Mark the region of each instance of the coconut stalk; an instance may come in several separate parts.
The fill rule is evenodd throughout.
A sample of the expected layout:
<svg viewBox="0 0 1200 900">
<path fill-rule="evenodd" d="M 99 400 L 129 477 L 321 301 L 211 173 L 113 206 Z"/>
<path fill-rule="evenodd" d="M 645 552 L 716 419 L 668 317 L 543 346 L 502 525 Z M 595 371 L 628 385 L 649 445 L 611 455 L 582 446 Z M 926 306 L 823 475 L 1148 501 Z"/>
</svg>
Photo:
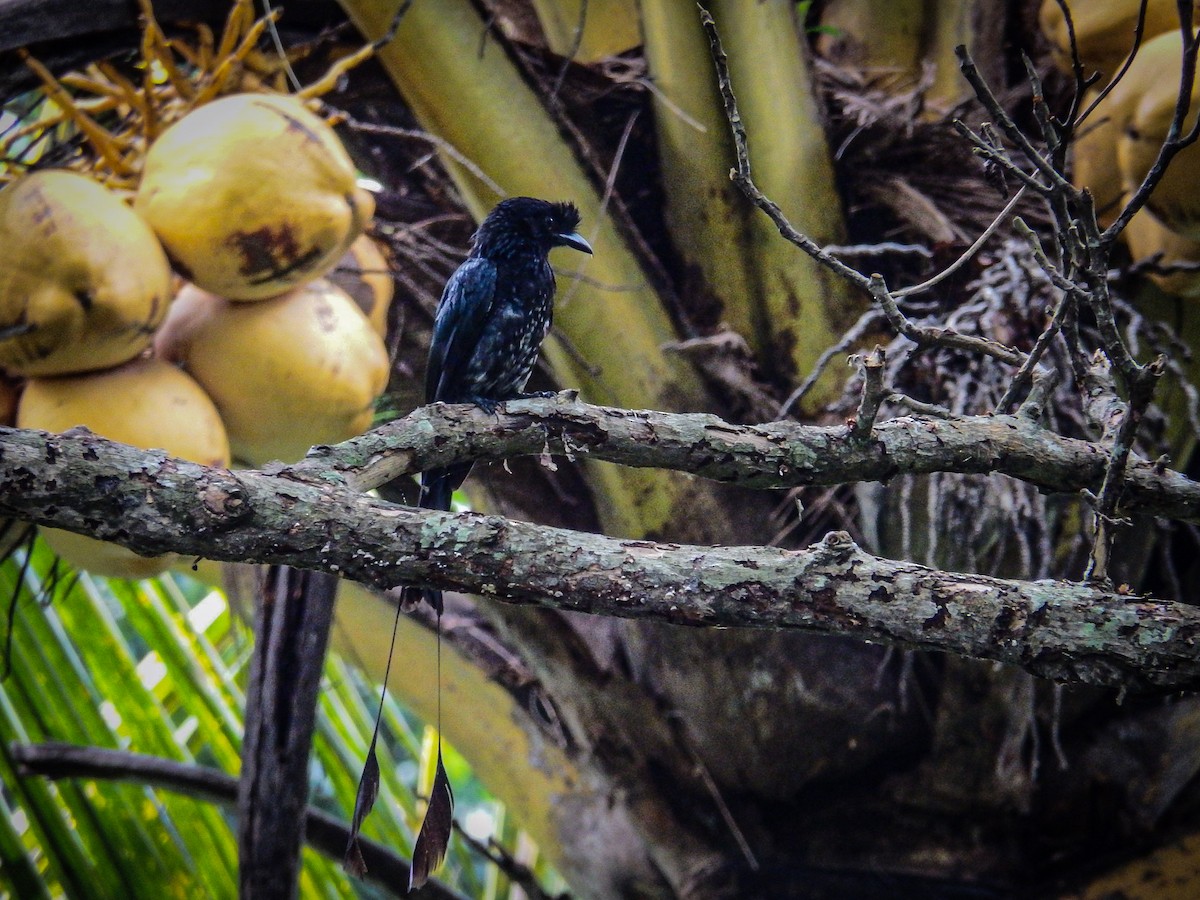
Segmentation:
<svg viewBox="0 0 1200 900">
<path fill-rule="evenodd" d="M 654 87 L 655 124 L 666 205 L 666 220 L 676 247 L 692 276 L 684 286 L 685 295 L 697 290 L 715 294 L 722 305 L 722 318 L 747 339 L 754 336 L 752 280 L 742 246 L 752 212 L 728 177 L 734 154 L 715 79 L 707 77 L 711 65 L 708 46 L 692 7 L 670 0 L 641 0 L 644 49 Z"/>
<path fill-rule="evenodd" d="M 642 3 L 645 50 L 655 84 L 656 117 L 669 225 L 679 252 L 700 277 L 693 289 L 706 291 L 722 304 L 722 317 L 749 341 L 764 369 L 791 382 L 808 373 L 821 353 L 833 343 L 864 304 L 843 283 L 780 238 L 771 223 L 748 204 L 729 183 L 729 171 L 734 162 L 732 142 L 714 77 L 707 41 L 693 7 L 668 0 L 646 0 Z M 741 113 L 751 138 L 751 158 L 757 182 L 798 228 L 820 243 L 840 242 L 844 230 L 822 118 L 812 88 L 804 41 L 791 3 L 778 0 L 749 4 L 718 1 L 711 5 L 725 44 Z M 837 387 L 832 377 L 808 396 L 810 411 L 832 398 Z"/>
<path fill-rule="evenodd" d="M 625 52 L 639 45 L 641 41 L 638 25 L 638 12 L 635 0 L 531 0 L 549 47 L 554 54 L 583 63 L 590 63 Z"/>
<path fill-rule="evenodd" d="M 381 49 L 378 58 L 423 127 L 443 138 L 476 163 L 505 194 L 573 200 L 582 210 L 582 232 L 595 248 L 594 258 L 585 262 L 588 284 L 563 278 L 554 322 L 598 376 L 552 340 L 543 352 L 561 385 L 579 388 L 591 401 L 627 407 L 700 410 L 708 405 L 698 377 L 686 362 L 662 352 L 661 346 L 678 338 L 665 311 L 638 262 L 602 208 L 600 195 L 586 176 L 547 111 L 502 50 L 479 42 L 487 25 L 468 0 L 450 0 L 437 4 L 414 4 L 401 23 L 394 39 Z M 633 537 L 659 531 L 668 523 L 684 492 L 683 479 L 658 473 L 619 471 L 610 467 L 587 465 L 586 470 L 605 530 Z M 502 196 L 454 160 L 444 160 L 471 213 L 480 220 Z M 384 33 L 391 21 L 392 9 L 366 0 L 343 0 L 342 5 L 362 33 L 372 39 Z"/>
<path fill-rule="evenodd" d="M 992 0 L 929 0 L 925 60 L 933 66 L 933 79 L 927 96 L 936 114 L 947 112 L 973 95 L 962 74 L 955 49 L 963 44 L 971 54 L 985 79 L 992 84 L 1003 84 L 1001 67 L 1004 56 L 999 50 L 1005 34 L 1005 4 Z"/>
<path fill-rule="evenodd" d="M 819 53 L 837 63 L 868 69 L 873 77 L 881 76 L 897 90 L 910 90 L 923 79 L 925 66 L 930 66 L 930 79 L 926 95 L 933 107 L 933 115 L 939 116 L 969 97 L 968 85 L 961 77 L 954 47 L 965 44 L 977 62 L 985 66 L 1000 58 L 991 47 L 982 50 L 980 43 L 1003 39 L 1005 6 L 993 0 L 843 0 L 827 4 L 820 17 L 823 32 L 818 41 Z M 990 81 L 995 73 L 985 72 Z"/>
<path fill-rule="evenodd" d="M 821 32 L 817 42 L 818 53 L 834 62 L 863 68 L 873 77 L 886 73 L 887 82 L 899 90 L 909 90 L 920 80 L 923 42 L 927 13 L 925 0 L 834 0 L 825 5 L 820 17 Z"/>
</svg>

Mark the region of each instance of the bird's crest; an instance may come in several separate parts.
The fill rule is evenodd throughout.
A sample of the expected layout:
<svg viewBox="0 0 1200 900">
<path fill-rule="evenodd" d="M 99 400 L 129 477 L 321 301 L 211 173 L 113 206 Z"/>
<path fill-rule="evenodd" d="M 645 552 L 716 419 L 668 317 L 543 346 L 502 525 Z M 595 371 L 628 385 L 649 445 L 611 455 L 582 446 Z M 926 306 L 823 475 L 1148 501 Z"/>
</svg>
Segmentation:
<svg viewBox="0 0 1200 900">
<path fill-rule="evenodd" d="M 485 218 L 474 235 L 472 255 L 490 258 L 502 258 L 527 251 L 530 246 L 543 253 L 560 243 L 559 236 L 573 233 L 581 221 L 580 212 L 573 202 L 554 202 L 528 197 L 513 197 L 500 201 Z"/>
<path fill-rule="evenodd" d="M 575 231 L 581 222 L 581 215 L 574 202 L 552 202 L 553 210 L 552 214 L 557 224 L 559 232 L 566 232 Z"/>
</svg>

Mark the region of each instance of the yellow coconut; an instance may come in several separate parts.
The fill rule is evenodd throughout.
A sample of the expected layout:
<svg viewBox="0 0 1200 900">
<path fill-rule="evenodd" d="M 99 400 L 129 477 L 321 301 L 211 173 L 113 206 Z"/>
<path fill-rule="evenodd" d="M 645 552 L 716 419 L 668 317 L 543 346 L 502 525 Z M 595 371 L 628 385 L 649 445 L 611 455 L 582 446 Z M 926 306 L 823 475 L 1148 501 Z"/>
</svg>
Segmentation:
<svg viewBox="0 0 1200 900">
<path fill-rule="evenodd" d="M 394 291 L 394 284 L 384 252 L 374 239 L 363 234 L 352 245 L 328 276 L 329 280 L 348 293 L 366 316 L 377 333 L 386 338 L 388 312 Z"/>
<path fill-rule="evenodd" d="M 374 405 L 387 383 L 388 359 L 382 340 L 348 294 L 326 281 L 319 280 L 283 296 L 254 303 L 233 303 L 188 285 L 176 298 L 155 343 L 158 355 L 180 361 L 212 397 L 226 425 L 235 458 L 252 466 L 273 460 L 289 462 L 302 458 L 313 445 L 337 443 L 365 430 L 371 423 Z"/>
<path fill-rule="evenodd" d="M 110 367 L 133 358 L 149 344 L 152 332 L 165 315 L 170 296 L 170 271 L 162 249 L 147 225 L 118 197 L 90 178 L 65 170 L 44 170 L 29 175 L 0 190 L 0 367 L 24 375 L 57 375 Z"/>
<path fill-rule="evenodd" d="M 355 167 L 334 131 L 294 97 L 256 93 L 228 96 L 199 107 L 165 131 L 148 151 L 134 208 L 150 223 L 179 272 L 199 286 L 227 298 L 246 300 L 274 297 L 325 273 L 338 261 L 374 213 L 373 197 L 356 186 Z"/>
<path fill-rule="evenodd" d="M 1123 193 L 1120 178 L 1116 177 L 1117 165 L 1117 144 L 1121 129 L 1116 120 L 1127 118 L 1127 114 L 1114 102 L 1111 93 L 1081 126 L 1071 147 L 1071 163 L 1072 181 L 1076 187 L 1089 189 L 1092 194 L 1098 219 L 1102 227 L 1108 227 L 1120 211 Z M 1094 89 L 1085 94 L 1083 108 L 1087 108 L 1099 93 Z"/>
<path fill-rule="evenodd" d="M 1139 69 L 1137 83 L 1127 87 L 1123 80 L 1113 92 L 1135 100 L 1117 145 L 1117 159 L 1123 189 L 1130 194 L 1140 185 L 1153 166 L 1167 134 L 1177 101 L 1179 62 L 1182 50 L 1182 37 L 1178 31 L 1156 37 L 1144 47 L 1146 58 L 1139 54 L 1130 70 Z M 1191 144 L 1174 157 L 1146 205 L 1166 227 L 1186 237 L 1200 240 L 1200 198 L 1195 190 L 1200 175 L 1200 144 Z M 1200 96 L 1200 79 L 1192 90 L 1192 111 L 1185 119 L 1184 130 L 1195 121 L 1195 109 Z M 1143 78 L 1142 69 L 1153 74 Z"/>
<path fill-rule="evenodd" d="M 1181 51 L 1181 39 L 1178 31 L 1160 35 L 1146 42 L 1121 80 L 1079 128 L 1072 150 L 1072 180 L 1076 186 L 1089 188 L 1093 194 L 1100 224 L 1110 225 L 1122 205 L 1121 201 L 1126 192 L 1136 188 L 1139 179 L 1131 185 L 1134 175 L 1122 175 L 1119 147 L 1130 140 L 1129 135 L 1139 108 L 1147 96 L 1156 95 L 1170 79 L 1164 79 L 1164 74 L 1178 69 Z M 1099 93 L 1093 89 L 1085 95 L 1083 108 L 1088 108 Z"/>
<path fill-rule="evenodd" d="M 113 369 L 83 375 L 30 379 L 22 394 L 18 410 L 18 426 L 59 433 L 81 424 L 104 437 L 148 449 L 161 449 L 171 455 L 207 465 L 228 466 L 229 448 L 224 426 L 211 400 L 191 377 L 166 361 L 142 358 Z M 144 557 L 118 545 L 55 529 L 41 530 L 49 546 L 75 567 L 108 577 L 150 577 L 166 570 L 177 556 Z"/>
<path fill-rule="evenodd" d="M 1192 263 L 1200 266 L 1200 241 L 1185 237 L 1167 228 L 1148 210 L 1143 208 L 1132 219 L 1122 234 L 1134 263 L 1158 256 L 1160 265 L 1167 266 L 1176 263 Z M 1200 268 L 1196 271 L 1160 272 L 1148 271 L 1148 276 L 1160 289 L 1169 294 L 1184 297 L 1200 297 Z"/>
<path fill-rule="evenodd" d="M 1077 49 L 1086 73 L 1101 72 L 1107 79 L 1115 75 L 1133 48 L 1134 36 L 1141 0 L 1073 0 L 1067 4 L 1075 32 Z M 1041 30 L 1050 42 L 1053 59 L 1060 69 L 1069 74 L 1072 70 L 1071 46 L 1066 19 L 1057 0 L 1043 0 L 1039 16 Z M 1150 38 L 1180 28 L 1175 0 L 1148 0 L 1143 30 L 1143 43 Z"/>
</svg>

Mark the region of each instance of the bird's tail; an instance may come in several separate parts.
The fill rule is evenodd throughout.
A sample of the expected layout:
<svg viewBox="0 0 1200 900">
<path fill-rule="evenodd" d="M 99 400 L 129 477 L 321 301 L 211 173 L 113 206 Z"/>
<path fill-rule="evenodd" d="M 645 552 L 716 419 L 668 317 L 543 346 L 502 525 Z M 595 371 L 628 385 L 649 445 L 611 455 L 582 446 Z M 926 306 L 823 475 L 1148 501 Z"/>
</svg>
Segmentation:
<svg viewBox="0 0 1200 900">
<path fill-rule="evenodd" d="M 453 493 L 464 481 L 470 467 L 455 466 L 451 468 L 430 470 L 422 474 L 421 488 L 418 506 L 424 509 L 447 511 L 451 510 L 451 500 Z M 400 602 L 403 608 L 412 609 L 419 605 L 422 600 L 427 601 L 440 617 L 443 610 L 443 596 L 441 589 L 409 586 L 402 589 Z"/>
<path fill-rule="evenodd" d="M 428 587 L 405 587 L 401 595 L 401 607 L 414 606 L 424 600 L 436 611 L 437 660 L 436 665 L 437 699 L 436 726 L 438 745 L 438 763 L 427 809 L 412 848 L 412 864 L 410 870 L 409 891 L 421 887 L 445 857 L 451 835 L 454 803 L 452 789 L 442 761 L 441 691 L 441 620 L 443 609 L 443 591 Z M 419 506 L 426 509 L 450 511 L 453 492 L 461 485 L 470 469 L 468 464 L 423 472 Z"/>
</svg>

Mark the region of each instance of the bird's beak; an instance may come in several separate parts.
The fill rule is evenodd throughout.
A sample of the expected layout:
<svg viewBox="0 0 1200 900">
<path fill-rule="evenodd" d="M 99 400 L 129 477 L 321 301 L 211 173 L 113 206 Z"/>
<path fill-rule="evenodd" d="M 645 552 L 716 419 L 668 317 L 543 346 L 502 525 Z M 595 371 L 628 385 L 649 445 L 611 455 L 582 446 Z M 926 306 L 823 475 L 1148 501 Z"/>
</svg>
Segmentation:
<svg viewBox="0 0 1200 900">
<path fill-rule="evenodd" d="M 576 232 L 557 234 L 555 237 L 558 245 L 570 247 L 582 252 L 593 254 L 593 249 L 586 239 Z"/>
</svg>

